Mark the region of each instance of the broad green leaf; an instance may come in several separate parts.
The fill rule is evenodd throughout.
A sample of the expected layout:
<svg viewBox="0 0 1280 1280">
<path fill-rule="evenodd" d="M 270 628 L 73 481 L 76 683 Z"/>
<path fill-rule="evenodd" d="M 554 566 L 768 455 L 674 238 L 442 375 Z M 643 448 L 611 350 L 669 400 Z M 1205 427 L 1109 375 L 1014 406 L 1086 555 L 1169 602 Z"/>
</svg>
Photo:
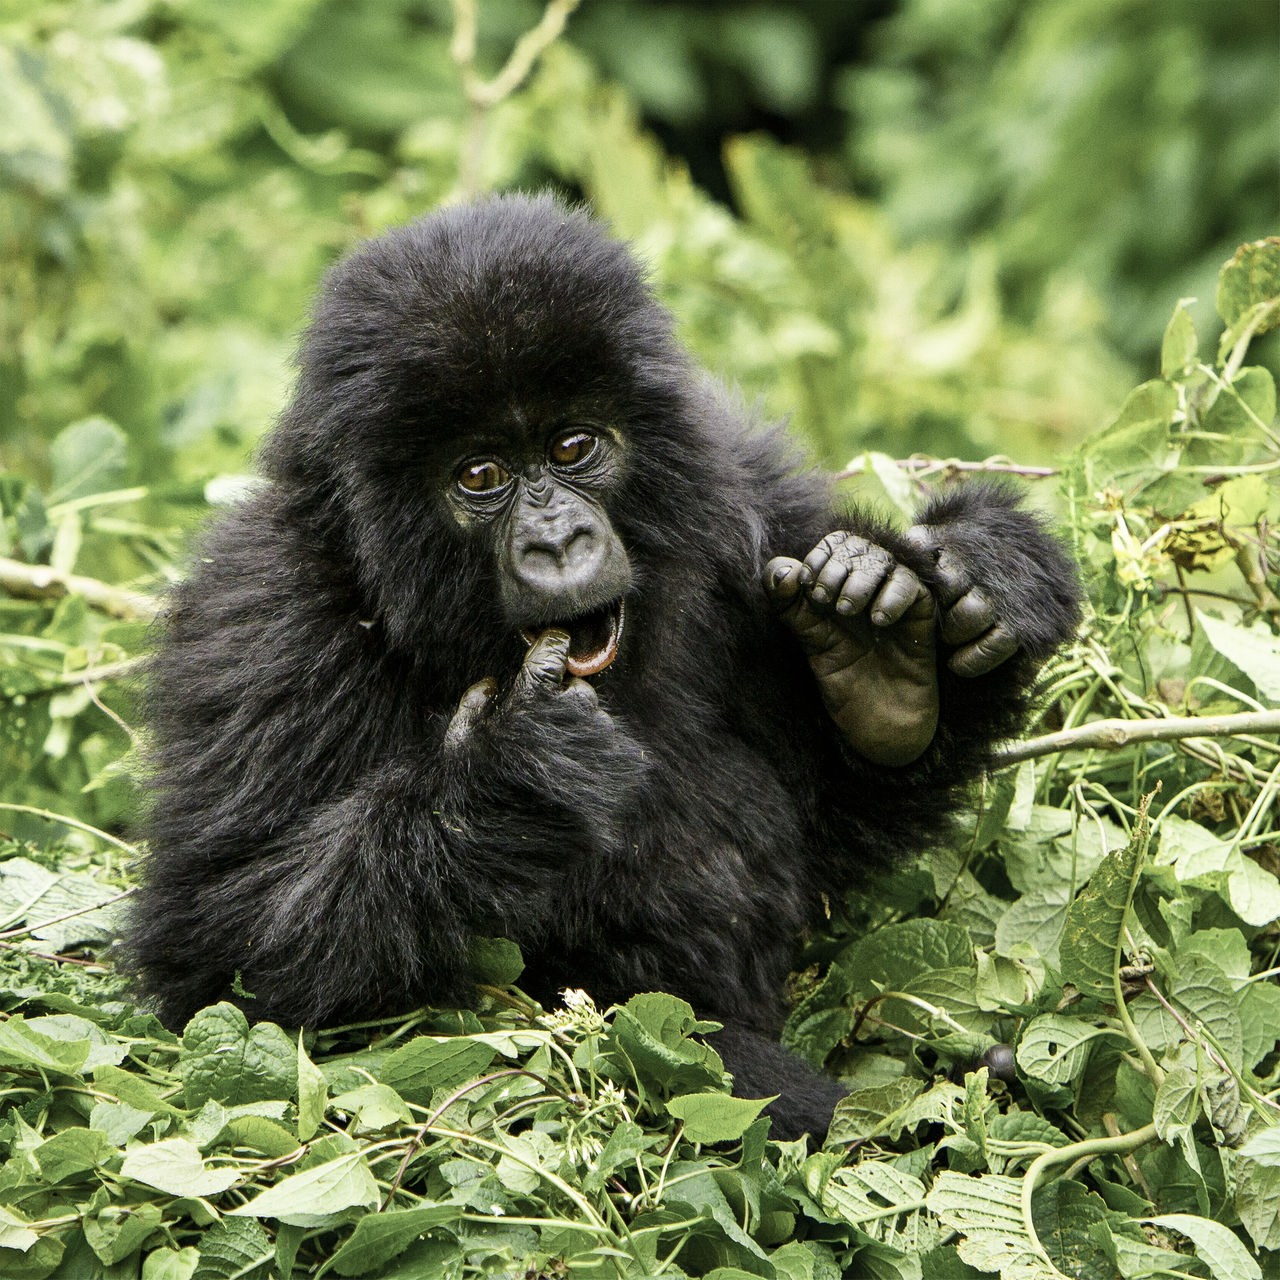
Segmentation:
<svg viewBox="0 0 1280 1280">
<path fill-rule="evenodd" d="M 1196 1247 L 1196 1255 L 1209 1269 L 1215 1280 L 1261 1280 L 1263 1273 L 1257 1261 L 1236 1235 L 1227 1227 L 1199 1216 L 1177 1213 L 1148 1218 L 1144 1220 L 1154 1226 L 1176 1231 L 1191 1240 Z"/>
<path fill-rule="evenodd" d="M 1257 1249 L 1280 1250 L 1280 1166 L 1246 1157 L 1235 1162 L 1235 1208 L 1245 1229 Z"/>
<path fill-rule="evenodd" d="M 162 1210 L 153 1203 L 129 1206 L 107 1205 L 94 1217 L 86 1218 L 83 1224 L 85 1237 L 93 1251 L 104 1264 L 112 1265 L 133 1255 L 160 1226 L 163 1220 Z"/>
<path fill-rule="evenodd" d="M 209 1196 L 222 1192 L 240 1180 L 240 1173 L 234 1169 L 213 1169 L 206 1166 L 197 1147 L 185 1138 L 173 1137 L 149 1144 L 127 1149 L 121 1169 L 121 1177 L 139 1182 L 176 1196 Z"/>
<path fill-rule="evenodd" d="M 50 446 L 50 457 L 53 474 L 53 488 L 49 496 L 49 502 L 60 502 L 121 487 L 125 477 L 127 439 L 124 432 L 114 423 L 103 417 L 91 417 L 68 426 L 59 433 Z"/>
<path fill-rule="evenodd" d="M 1178 1065 L 1169 1069 L 1157 1087 L 1153 1116 L 1157 1132 L 1162 1139 L 1169 1141 L 1175 1126 L 1189 1131 L 1200 1113 L 1199 1080 L 1195 1072 L 1185 1066 Z"/>
<path fill-rule="evenodd" d="M 719 1028 L 719 1024 L 699 1021 L 686 1001 L 661 993 L 643 993 L 631 998 L 614 1016 L 613 1037 L 628 1061 L 646 1083 L 671 1092 L 688 1092 L 707 1087 L 719 1087 L 725 1079 L 721 1060 L 712 1048 L 690 1037 Z"/>
<path fill-rule="evenodd" d="M 684 1122 L 684 1135 L 690 1141 L 697 1143 L 712 1143 L 731 1142 L 739 1140 L 772 1098 L 755 1100 L 737 1098 L 727 1094 L 695 1093 L 670 1098 L 665 1105 L 669 1113 Z"/>
<path fill-rule="evenodd" d="M 334 1110 L 354 1116 L 356 1131 L 375 1132 L 397 1124 L 408 1123 L 413 1119 L 410 1110 L 401 1096 L 386 1084 L 369 1084 L 346 1092 L 334 1098 L 331 1104 Z"/>
<path fill-rule="evenodd" d="M 304 1227 L 321 1227 L 333 1225 L 344 1211 L 354 1208 L 372 1209 L 378 1202 L 378 1189 L 362 1152 L 353 1151 L 314 1167 L 288 1176 L 244 1205 L 229 1211 L 230 1215 L 277 1219 L 283 1223 Z"/>
<path fill-rule="evenodd" d="M 469 953 L 469 965 L 476 981 L 500 987 L 506 987 L 516 982 L 524 968 L 524 961 L 518 946 L 506 938 L 486 938 L 473 939 Z"/>
<path fill-rule="evenodd" d="M 192 1280 L 200 1259 L 200 1254 L 196 1248 L 189 1246 L 181 1249 L 161 1248 L 148 1253 L 143 1262 L 141 1280 Z"/>
<path fill-rule="evenodd" d="M 332 1268 L 341 1276 L 361 1276 L 380 1267 L 401 1253 L 425 1231 L 457 1221 L 465 1210 L 464 1204 L 423 1204 L 413 1208 L 366 1215 L 358 1221 L 354 1231 L 332 1256 Z"/>
<path fill-rule="evenodd" d="M 274 1275 L 275 1246 L 260 1223 L 244 1218 L 224 1217 L 203 1234 L 199 1245 L 200 1260 L 191 1280 L 267 1280 Z"/>
<path fill-rule="evenodd" d="M 1103 1201 L 1080 1184 L 1063 1179 L 1057 1179 L 1037 1187 L 1032 1203 L 1032 1216 L 1041 1245 L 1060 1271 L 1076 1280 L 1115 1280 L 1115 1267 L 1111 1256 L 1106 1207 Z"/>
<path fill-rule="evenodd" d="M 885 1085 L 851 1092 L 837 1103 L 830 1131 L 833 1141 L 848 1142 L 865 1138 L 882 1131 L 889 1117 L 923 1093 L 925 1087 L 922 1081 L 904 1078 Z"/>
<path fill-rule="evenodd" d="M 1219 315 L 1228 326 L 1233 325 L 1248 309 L 1280 297 L 1280 238 L 1275 236 L 1242 245 L 1221 269 L 1217 285 L 1215 304 Z"/>
<path fill-rule="evenodd" d="M 1187 306 L 1195 299 L 1180 299 L 1164 332 L 1161 350 L 1161 375 L 1167 379 L 1173 379 L 1196 361 L 1198 344 L 1194 324 Z"/>
<path fill-rule="evenodd" d="M 449 1090 L 483 1073 L 495 1056 L 494 1048 L 468 1038 L 437 1039 L 420 1035 L 398 1049 L 386 1060 L 381 1073 L 382 1081 L 409 1102 L 427 1104 L 436 1090 Z"/>
<path fill-rule="evenodd" d="M 969 1176 L 945 1170 L 938 1174 L 926 1198 L 928 1209 L 962 1238 L 957 1247 L 962 1259 L 980 1270 L 1015 1274 L 1025 1280 L 1056 1280 L 1056 1274 L 1042 1262 L 1035 1250 L 1022 1216 L 1020 1178 L 991 1174 Z"/>
<path fill-rule="evenodd" d="M 1212 1033 L 1233 1065 L 1238 1068 L 1243 1058 L 1243 1032 L 1232 984 L 1220 968 L 1206 957 L 1195 952 L 1189 952 L 1177 960 L 1173 975 L 1162 983 L 1165 996 L 1192 1026 L 1200 1021 Z M 1157 1054 L 1187 1037 L 1182 1025 L 1152 996 L 1144 994 L 1132 1000 L 1129 1007 L 1136 1027 L 1148 1045 Z"/>
<path fill-rule="evenodd" d="M 178 1066 L 188 1106 L 198 1107 L 211 1098 L 229 1105 L 268 1099 L 292 1099 L 297 1089 L 297 1048 L 281 1028 L 272 1023 L 259 1023 L 250 1028 L 245 1013 L 225 1001 L 198 1012 L 185 1027 Z"/>
<path fill-rule="evenodd" d="M 1085 994 L 1104 999 L 1114 999 L 1116 991 L 1116 976 L 1122 961 L 1125 942 L 1125 920 L 1146 854 L 1149 837 L 1144 806 L 1132 839 L 1126 847 L 1109 854 L 1090 878 L 1087 887 L 1069 906 L 1060 952 L 1063 979 Z"/>
<path fill-rule="evenodd" d="M 1095 1039 L 1112 1034 L 1107 1028 L 1094 1026 L 1083 1020 L 1056 1014 L 1046 1014 L 1035 1018 L 1027 1025 L 1017 1044 L 1016 1055 L 1019 1068 L 1026 1074 L 1049 1084 L 1061 1085 L 1078 1080 L 1086 1065 Z"/>
<path fill-rule="evenodd" d="M 145 1127 L 152 1118 L 153 1112 L 133 1107 L 125 1103 L 104 1101 L 95 1102 L 88 1121 L 90 1129 L 103 1133 L 114 1147 L 122 1147 Z"/>
<path fill-rule="evenodd" d="M 324 1117 L 327 1100 L 327 1083 L 323 1074 L 312 1062 L 305 1050 L 301 1031 L 299 1033 L 297 1048 L 297 1095 L 298 1101 L 296 1131 L 299 1141 L 307 1141 L 317 1132 Z"/>
<path fill-rule="evenodd" d="M 1214 649 L 1248 676 L 1262 695 L 1269 699 L 1280 700 L 1280 640 L 1261 622 L 1249 627 L 1226 621 L 1196 610 L 1197 623 Z"/>
<path fill-rule="evenodd" d="M 1280 1125 L 1259 1130 L 1237 1150 L 1237 1155 L 1252 1160 L 1265 1167 L 1280 1169 Z"/>
<path fill-rule="evenodd" d="M 0 1248 L 27 1253 L 36 1243 L 40 1237 L 27 1225 L 28 1221 L 12 1209 L 0 1206 Z"/>
<path fill-rule="evenodd" d="M 70 1040 L 54 1038 L 30 1027 L 20 1014 L 0 1019 L 0 1066 L 37 1069 L 65 1074 L 76 1074 L 83 1067 L 91 1047 L 88 1039 Z"/>
<path fill-rule="evenodd" d="M 1243 368 L 1228 386 L 1222 389 L 1204 414 L 1203 426 L 1206 431 L 1244 438 L 1256 437 L 1260 429 L 1269 428 L 1275 416 L 1277 399 L 1275 381 L 1270 371 L 1259 366 Z M 1247 508 L 1230 510 L 1225 513 L 1230 524 L 1252 524 L 1270 503 L 1264 498 L 1262 508 L 1250 518 Z M 1250 480 L 1262 487 L 1265 483 L 1263 476 L 1237 477 L 1237 480 Z"/>
<path fill-rule="evenodd" d="M 45 1180 L 52 1185 L 83 1175 L 104 1164 L 116 1154 L 117 1148 L 104 1133 L 88 1128 L 69 1128 L 51 1137 L 35 1148 L 32 1154 Z"/>
</svg>

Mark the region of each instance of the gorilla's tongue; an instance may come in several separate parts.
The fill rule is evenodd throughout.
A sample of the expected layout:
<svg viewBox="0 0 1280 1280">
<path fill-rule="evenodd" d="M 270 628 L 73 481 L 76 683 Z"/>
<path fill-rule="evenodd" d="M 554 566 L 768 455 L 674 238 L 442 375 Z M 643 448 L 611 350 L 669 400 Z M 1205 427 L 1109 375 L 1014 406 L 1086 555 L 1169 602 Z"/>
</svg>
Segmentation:
<svg viewBox="0 0 1280 1280">
<path fill-rule="evenodd" d="M 566 665 L 569 673 L 579 677 L 595 675 L 609 666 L 616 658 L 625 620 L 624 603 L 620 600 L 600 609 L 567 621 L 558 621 L 541 628 L 524 628 L 521 634 L 527 644 L 531 644 L 547 629 L 556 628 L 568 631 L 570 638 L 569 652 Z"/>
</svg>

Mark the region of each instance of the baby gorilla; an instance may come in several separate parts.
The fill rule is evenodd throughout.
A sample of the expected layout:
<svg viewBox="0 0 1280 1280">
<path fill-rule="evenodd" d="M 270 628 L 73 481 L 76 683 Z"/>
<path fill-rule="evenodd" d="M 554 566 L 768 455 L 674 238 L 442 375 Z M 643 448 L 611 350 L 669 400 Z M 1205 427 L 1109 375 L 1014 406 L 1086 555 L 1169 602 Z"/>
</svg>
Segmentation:
<svg viewBox="0 0 1280 1280">
<path fill-rule="evenodd" d="M 1061 549 L 1005 487 L 975 483 L 933 499 L 906 533 L 834 501 L 823 478 L 798 466 L 781 432 L 758 423 L 688 359 L 630 254 L 590 218 L 551 199 L 511 196 L 447 210 L 374 240 L 330 273 L 302 349 L 299 385 L 262 455 L 269 484 L 216 524 L 174 600 L 150 679 L 155 781 L 145 882 L 133 908 L 127 953 L 141 988 L 174 1025 L 219 998 L 288 1024 L 354 1021 L 469 996 L 472 940 L 506 935 L 524 949 L 527 987 L 546 1001 L 571 984 L 608 1003 L 648 989 L 674 992 L 725 1027 L 714 1039 L 744 1096 L 773 1095 L 774 1134 L 823 1133 L 840 1087 L 779 1046 L 783 983 L 803 929 L 821 923 L 823 896 L 844 894 L 944 834 L 964 788 L 1018 723 L 1038 665 L 1074 629 L 1077 579 Z"/>
</svg>

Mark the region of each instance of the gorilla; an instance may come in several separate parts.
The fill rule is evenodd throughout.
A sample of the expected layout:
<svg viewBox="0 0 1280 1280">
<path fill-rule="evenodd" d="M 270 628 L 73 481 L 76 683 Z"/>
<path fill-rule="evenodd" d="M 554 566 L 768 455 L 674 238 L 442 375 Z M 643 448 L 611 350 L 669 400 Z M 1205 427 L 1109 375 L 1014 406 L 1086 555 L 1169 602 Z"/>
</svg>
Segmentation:
<svg viewBox="0 0 1280 1280">
<path fill-rule="evenodd" d="M 743 1096 L 773 1096 L 774 1135 L 823 1134 L 842 1089 L 779 1045 L 784 983 L 801 933 L 822 919 L 823 903 L 943 836 L 964 787 L 983 772 L 994 744 L 1017 729 L 1039 664 L 1072 633 L 1078 614 L 1077 575 L 1062 549 L 1007 488 L 980 482 L 936 496 L 905 531 L 836 502 L 824 477 L 800 464 L 786 440 L 691 362 L 630 252 L 587 215 L 548 196 L 501 196 L 439 212 L 371 241 L 328 274 L 302 344 L 296 392 L 261 452 L 267 484 L 216 524 L 172 601 L 149 681 L 153 760 L 148 851 L 125 945 L 141 991 L 172 1025 L 221 998 L 288 1025 L 351 1022 L 469 997 L 471 941 L 501 935 L 523 948 L 526 988 L 546 1001 L 568 984 L 607 1004 L 650 989 L 673 992 L 725 1027 L 713 1039 Z"/>
</svg>

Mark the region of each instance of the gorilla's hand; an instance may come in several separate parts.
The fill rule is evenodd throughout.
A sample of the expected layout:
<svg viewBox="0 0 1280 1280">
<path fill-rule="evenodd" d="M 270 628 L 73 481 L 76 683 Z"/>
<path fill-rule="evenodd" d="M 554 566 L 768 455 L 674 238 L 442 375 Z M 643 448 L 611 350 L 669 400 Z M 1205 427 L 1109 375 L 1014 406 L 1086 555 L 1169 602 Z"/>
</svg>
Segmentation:
<svg viewBox="0 0 1280 1280">
<path fill-rule="evenodd" d="M 765 565 L 765 588 L 782 621 L 796 634 L 809 659 L 827 709 L 853 751 L 876 764 L 899 766 L 911 763 L 927 749 L 937 729 L 939 708 L 934 599 L 916 575 L 882 547 L 850 532 L 836 531 L 823 538 L 802 561 L 778 556 Z"/>
<path fill-rule="evenodd" d="M 970 678 L 985 675 L 1014 655 L 1022 645 L 1017 621 L 1003 612 L 978 582 L 978 575 L 962 547 L 946 539 L 946 528 L 917 524 L 908 530 L 904 540 L 921 556 L 923 565 L 933 565 L 928 571 L 940 611 L 940 637 L 945 645 L 955 647 L 946 664 L 958 675 Z"/>
<path fill-rule="evenodd" d="M 549 628 L 530 645 L 517 676 L 504 698 L 497 697 L 498 685 L 491 676 L 472 685 L 463 695 L 446 732 L 446 746 L 457 746 L 469 739 L 479 725 L 493 718 L 509 731 L 515 728 L 514 722 L 524 715 L 570 721 L 578 717 L 608 722 L 609 716 L 599 707 L 596 692 L 588 682 L 578 677 L 566 677 L 570 638 L 568 632 Z"/>
</svg>

